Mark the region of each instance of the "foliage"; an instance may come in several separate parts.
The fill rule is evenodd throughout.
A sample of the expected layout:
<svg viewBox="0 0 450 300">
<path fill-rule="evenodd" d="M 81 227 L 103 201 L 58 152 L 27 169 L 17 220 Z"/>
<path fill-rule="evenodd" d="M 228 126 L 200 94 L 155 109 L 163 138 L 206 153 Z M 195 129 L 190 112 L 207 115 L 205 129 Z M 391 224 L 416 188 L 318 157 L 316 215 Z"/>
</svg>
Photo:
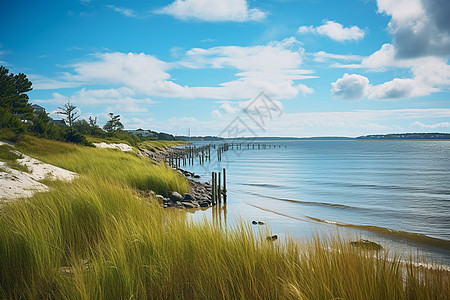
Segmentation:
<svg viewBox="0 0 450 300">
<path fill-rule="evenodd" d="M 0 66 L 0 107 L 8 110 L 11 114 L 15 115 L 19 115 L 23 119 L 29 120 L 31 118 L 32 110 L 31 106 L 28 102 L 28 96 L 26 93 L 32 90 L 32 83 L 27 79 L 25 74 L 21 73 L 17 75 L 9 74 L 9 70 L 4 67 L 5 66 Z"/>
<path fill-rule="evenodd" d="M 23 123 L 32 118 L 32 112 L 33 110 L 28 102 L 28 96 L 26 93 L 32 90 L 32 83 L 27 79 L 25 74 L 21 73 L 15 75 L 12 73 L 10 74 L 8 69 L 3 66 L 0 66 L 0 127 L 5 128 L 10 128 L 18 132 L 24 132 L 24 127 Z"/>
<path fill-rule="evenodd" d="M 109 119 L 103 127 L 104 131 L 105 130 L 108 132 L 110 132 L 118 130 L 122 130 L 124 127 L 122 123 L 120 121 L 120 115 L 114 115 L 114 113 L 109 113 L 110 121 Z"/>
<path fill-rule="evenodd" d="M 69 100 L 64 106 L 60 107 L 58 107 L 58 109 L 57 113 L 66 116 L 62 118 L 65 122 L 69 124 L 69 129 L 71 134 L 73 131 L 73 127 L 74 123 L 79 117 L 80 116 L 79 111 L 75 110 L 77 109 L 76 105 L 71 104 Z"/>
</svg>

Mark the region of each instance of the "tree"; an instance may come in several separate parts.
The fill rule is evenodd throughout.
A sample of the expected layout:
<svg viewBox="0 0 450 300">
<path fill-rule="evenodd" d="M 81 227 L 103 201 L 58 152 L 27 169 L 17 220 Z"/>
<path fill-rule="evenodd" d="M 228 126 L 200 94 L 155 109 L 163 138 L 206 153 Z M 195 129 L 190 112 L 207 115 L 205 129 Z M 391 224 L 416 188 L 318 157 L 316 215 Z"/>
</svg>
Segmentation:
<svg viewBox="0 0 450 300">
<path fill-rule="evenodd" d="M 99 126 L 97 124 L 97 117 L 93 118 L 91 117 L 93 116 L 89 116 L 89 123 L 90 127 L 91 127 L 95 129 L 95 128 L 99 128 Z"/>
<path fill-rule="evenodd" d="M 63 115 L 67 116 L 62 118 L 64 121 L 69 124 L 69 131 L 71 135 L 73 132 L 73 127 L 74 123 L 79 117 L 79 111 L 76 110 L 77 107 L 72 104 L 71 104 L 69 100 L 64 106 L 60 107 L 58 107 L 58 109 L 57 113 Z"/>
<path fill-rule="evenodd" d="M 122 123 L 120 121 L 120 115 L 114 115 L 113 113 L 109 113 L 109 116 L 111 119 L 107 121 L 103 128 L 105 130 L 108 132 L 112 132 L 118 130 L 122 130 L 124 127 Z"/>
<path fill-rule="evenodd" d="M 29 99 L 26 93 L 32 90 L 32 83 L 27 79 L 25 74 L 21 73 L 17 75 L 9 74 L 9 70 L 2 66 L 0 66 L 0 112 L 2 116 L 0 122 L 0 126 L 12 128 L 16 130 L 23 129 L 22 122 L 26 120 L 31 120 L 33 117 L 33 110 L 31 106 L 28 102 Z"/>
</svg>

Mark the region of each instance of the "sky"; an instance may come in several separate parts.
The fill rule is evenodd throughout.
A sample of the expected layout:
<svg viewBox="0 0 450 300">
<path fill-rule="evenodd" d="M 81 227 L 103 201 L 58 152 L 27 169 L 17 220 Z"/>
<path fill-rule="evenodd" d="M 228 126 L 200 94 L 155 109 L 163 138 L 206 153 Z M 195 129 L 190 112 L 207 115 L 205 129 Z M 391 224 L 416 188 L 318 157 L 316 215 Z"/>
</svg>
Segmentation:
<svg viewBox="0 0 450 300">
<path fill-rule="evenodd" d="M 29 92 L 30 102 L 44 106 L 52 118 L 61 119 L 55 111 L 69 101 L 78 107 L 82 119 L 97 117 L 101 126 L 108 120 L 108 113 L 119 114 L 126 129 L 147 129 L 181 135 L 221 135 L 240 126 L 240 136 L 288 136 L 292 137 L 343 136 L 411 132 L 450 132 L 450 1 L 446 0 L 211 0 L 124 1 L 106 0 L 27 1 L 23 0 L 1 0 L 0 5 L 0 63 L 14 73 L 25 73 L 33 83 L 33 90 Z"/>
</svg>

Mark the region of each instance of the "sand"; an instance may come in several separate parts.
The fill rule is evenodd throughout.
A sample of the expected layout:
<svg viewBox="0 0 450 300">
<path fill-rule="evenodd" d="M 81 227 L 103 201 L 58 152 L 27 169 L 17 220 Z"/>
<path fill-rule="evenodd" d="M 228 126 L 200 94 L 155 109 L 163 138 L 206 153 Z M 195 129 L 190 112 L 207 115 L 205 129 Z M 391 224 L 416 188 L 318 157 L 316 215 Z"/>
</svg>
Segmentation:
<svg viewBox="0 0 450 300">
<path fill-rule="evenodd" d="M 108 144 L 104 142 L 100 142 L 102 143 L 94 143 L 95 146 L 99 148 L 104 148 L 117 149 L 123 151 L 132 151 L 133 149 L 133 147 L 124 143 L 114 143 Z"/>
<path fill-rule="evenodd" d="M 20 159 L 17 159 L 17 162 L 25 166 L 29 169 L 29 173 L 16 170 L 8 167 L 5 163 L 0 161 L 0 200 L 7 200 L 19 198 L 31 197 L 36 192 L 48 191 L 48 187 L 38 181 L 44 179 L 70 181 L 78 176 L 76 173 L 48 164 L 15 151 L 15 153 L 24 156 Z M 6 143 L 0 142 L 0 145 Z"/>
</svg>

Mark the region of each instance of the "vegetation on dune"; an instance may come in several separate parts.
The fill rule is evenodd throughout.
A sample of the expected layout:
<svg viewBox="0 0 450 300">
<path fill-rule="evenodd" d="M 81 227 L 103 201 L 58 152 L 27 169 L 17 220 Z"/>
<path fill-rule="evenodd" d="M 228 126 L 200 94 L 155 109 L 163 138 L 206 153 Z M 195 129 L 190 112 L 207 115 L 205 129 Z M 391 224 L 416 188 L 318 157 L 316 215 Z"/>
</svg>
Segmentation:
<svg viewBox="0 0 450 300">
<path fill-rule="evenodd" d="M 133 154 L 107 149 L 99 149 L 23 136 L 16 144 L 16 148 L 24 153 L 79 173 L 80 177 L 72 182 L 44 182 L 52 187 L 50 192 L 38 193 L 31 199 L 3 204 L 0 215 L 0 299 L 42 299 L 46 298 L 71 299 L 270 299 L 449 299 L 449 272 L 441 269 L 428 269 L 402 263 L 399 258 L 388 258 L 387 254 L 351 246 L 348 242 L 338 237 L 322 237 L 300 244 L 289 240 L 285 243 L 268 241 L 264 238 L 271 232 L 254 233 L 250 227 L 241 223 L 235 228 L 222 229 L 211 222 L 189 223 L 183 212 L 178 210 L 164 210 L 153 198 L 141 193 L 134 193 L 135 189 L 151 189 L 161 193 L 171 190 L 186 192 L 188 187 L 186 180 L 164 165 L 153 165 L 146 159 Z"/>
</svg>

